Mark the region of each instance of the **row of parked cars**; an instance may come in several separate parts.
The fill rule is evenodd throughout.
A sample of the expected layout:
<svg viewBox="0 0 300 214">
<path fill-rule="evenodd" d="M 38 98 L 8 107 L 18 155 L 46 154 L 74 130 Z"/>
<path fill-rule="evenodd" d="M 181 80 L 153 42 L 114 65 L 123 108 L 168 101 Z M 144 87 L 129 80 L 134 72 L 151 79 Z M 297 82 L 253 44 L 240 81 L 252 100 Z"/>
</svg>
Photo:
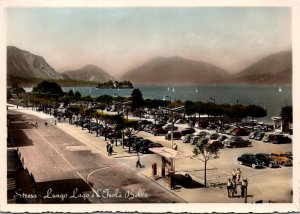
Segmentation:
<svg viewBox="0 0 300 214">
<path fill-rule="evenodd" d="M 144 139 L 143 137 L 131 136 L 129 137 L 125 137 L 123 141 L 123 145 L 127 147 L 132 148 L 133 151 L 136 151 L 144 154 L 149 153 L 151 153 L 152 152 L 148 149 L 152 148 L 163 147 L 160 143 L 156 143 L 148 139 Z"/>
<path fill-rule="evenodd" d="M 270 133 L 260 132 L 254 132 L 249 135 L 249 139 L 253 139 L 258 141 L 262 141 L 266 143 L 280 144 L 291 143 L 292 141 L 288 136 L 281 134 Z"/>
<path fill-rule="evenodd" d="M 272 168 L 275 167 L 279 167 L 280 165 L 287 166 L 292 166 L 292 163 L 293 157 L 291 152 L 287 152 L 275 151 L 270 154 L 266 153 L 261 153 L 255 154 L 247 153 L 243 154 L 237 158 L 238 163 L 242 165 L 247 165 L 252 167 L 253 168 L 257 168 L 268 167 Z"/>
</svg>

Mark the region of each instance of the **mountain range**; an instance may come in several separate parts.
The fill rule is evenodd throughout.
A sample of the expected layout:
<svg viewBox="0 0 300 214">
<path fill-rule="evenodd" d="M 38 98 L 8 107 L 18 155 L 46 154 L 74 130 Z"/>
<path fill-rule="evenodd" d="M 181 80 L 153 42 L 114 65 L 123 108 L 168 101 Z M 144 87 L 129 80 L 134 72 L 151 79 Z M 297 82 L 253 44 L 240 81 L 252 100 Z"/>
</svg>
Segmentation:
<svg viewBox="0 0 300 214">
<path fill-rule="evenodd" d="M 137 84 L 163 84 L 167 83 L 182 84 L 180 83 L 189 84 L 216 84 L 220 82 L 225 82 L 229 81 L 230 73 L 229 73 L 223 69 L 208 63 L 190 60 L 176 56 L 167 58 L 165 57 L 159 57 L 154 59 L 147 63 L 128 72 L 122 76 L 122 80 L 123 79 L 129 80 Z"/>
<path fill-rule="evenodd" d="M 70 78 L 76 80 L 80 80 L 98 82 L 104 82 L 111 81 L 109 80 L 115 81 L 116 79 L 98 67 L 94 65 L 87 65 L 77 70 L 71 70 L 63 72 L 63 74 L 67 75 Z"/>
<path fill-rule="evenodd" d="M 124 74 L 120 79 L 130 81 L 134 84 L 223 84 L 229 83 L 256 84 L 292 84 L 292 54 L 291 50 L 272 54 L 261 59 L 236 74 L 232 74 L 221 68 L 211 64 L 204 62 L 186 59 L 177 56 L 171 57 L 158 57 L 153 59 L 148 62 L 129 71 Z M 26 78 L 54 79 L 70 79 L 83 81 L 106 82 L 110 80 L 116 79 L 95 65 L 87 65 L 77 70 L 71 70 L 60 73 L 50 66 L 43 57 L 31 53 L 12 46 L 7 46 L 7 72 L 8 80 L 10 76 Z"/>
</svg>

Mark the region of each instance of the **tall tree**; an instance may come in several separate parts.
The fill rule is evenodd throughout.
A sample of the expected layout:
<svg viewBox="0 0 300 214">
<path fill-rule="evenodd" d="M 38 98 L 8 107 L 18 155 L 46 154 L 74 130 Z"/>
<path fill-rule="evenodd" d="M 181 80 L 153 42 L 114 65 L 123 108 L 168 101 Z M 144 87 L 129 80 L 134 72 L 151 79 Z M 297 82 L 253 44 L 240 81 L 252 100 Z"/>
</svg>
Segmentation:
<svg viewBox="0 0 300 214">
<path fill-rule="evenodd" d="M 53 98 L 57 99 L 64 94 L 64 93 L 61 87 L 58 83 L 54 82 L 52 82 L 44 80 L 45 81 L 40 82 L 37 86 L 33 88 L 33 92 L 35 93 L 40 97 L 49 98 Z"/>
<path fill-rule="evenodd" d="M 131 107 L 134 109 L 140 108 L 144 105 L 144 101 L 141 91 L 138 89 L 134 89 L 131 94 Z"/>
<path fill-rule="evenodd" d="M 203 138 L 205 139 L 201 139 L 196 145 L 193 150 L 194 157 L 204 162 L 204 185 L 206 188 L 207 184 L 206 174 L 207 168 L 207 162 L 212 159 L 215 159 L 219 157 L 219 151 L 221 147 L 222 149 L 222 145 L 216 142 L 212 143 L 209 143 L 207 138 Z"/>
<path fill-rule="evenodd" d="M 254 118 L 258 118 L 265 117 L 267 115 L 267 111 L 263 107 L 255 105 L 248 105 L 245 110 L 247 114 L 247 116 L 251 117 L 252 119 L 253 129 L 254 127 L 254 121 L 253 123 Z"/>
</svg>

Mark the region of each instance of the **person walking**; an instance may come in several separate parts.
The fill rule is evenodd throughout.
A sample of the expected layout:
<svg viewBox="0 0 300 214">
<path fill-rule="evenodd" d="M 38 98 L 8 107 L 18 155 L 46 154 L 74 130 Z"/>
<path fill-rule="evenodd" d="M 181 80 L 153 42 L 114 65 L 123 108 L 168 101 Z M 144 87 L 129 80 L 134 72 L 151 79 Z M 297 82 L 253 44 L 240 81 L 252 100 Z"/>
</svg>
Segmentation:
<svg viewBox="0 0 300 214">
<path fill-rule="evenodd" d="M 110 144 L 109 149 L 109 153 L 108 151 L 109 155 L 110 156 L 111 156 L 113 151 L 113 145 Z"/>
<path fill-rule="evenodd" d="M 38 123 L 36 119 L 35 126 L 37 129 L 38 127 Z"/>
<path fill-rule="evenodd" d="M 231 175 L 232 173 L 232 182 L 235 181 L 236 181 L 236 173 L 235 169 L 233 169 Z"/>
<path fill-rule="evenodd" d="M 231 197 L 232 185 L 231 179 L 229 178 L 227 182 L 227 189 L 228 197 L 230 198 Z"/>
<path fill-rule="evenodd" d="M 237 188 L 236 190 L 237 187 L 236 182 L 234 179 L 232 182 L 232 192 L 231 190 L 232 194 L 232 197 L 235 197 L 236 192 L 237 194 Z"/>
<path fill-rule="evenodd" d="M 245 191 L 247 187 L 247 180 L 245 179 L 242 180 L 241 189 L 241 196 L 242 198 L 246 197 L 245 193 L 247 192 Z"/>
<path fill-rule="evenodd" d="M 108 141 L 106 146 L 107 152 L 109 152 L 110 143 L 109 145 Z"/>
<path fill-rule="evenodd" d="M 240 168 L 237 168 L 236 173 L 236 178 L 237 182 L 239 182 L 241 177 L 242 172 L 241 172 Z"/>
</svg>

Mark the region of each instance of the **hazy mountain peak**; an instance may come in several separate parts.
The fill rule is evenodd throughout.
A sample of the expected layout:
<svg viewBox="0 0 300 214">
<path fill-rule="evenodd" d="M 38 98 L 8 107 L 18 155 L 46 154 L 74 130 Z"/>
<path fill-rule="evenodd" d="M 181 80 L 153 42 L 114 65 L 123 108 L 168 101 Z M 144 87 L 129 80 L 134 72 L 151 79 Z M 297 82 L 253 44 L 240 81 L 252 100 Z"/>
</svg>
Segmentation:
<svg viewBox="0 0 300 214">
<path fill-rule="evenodd" d="M 46 61 L 42 56 L 35 55 L 27 51 L 23 50 L 20 49 L 14 46 L 7 46 L 7 74 L 8 76 L 12 76 L 28 78 L 32 78 L 53 79 L 63 79 L 64 77 L 52 68 Z"/>
</svg>

